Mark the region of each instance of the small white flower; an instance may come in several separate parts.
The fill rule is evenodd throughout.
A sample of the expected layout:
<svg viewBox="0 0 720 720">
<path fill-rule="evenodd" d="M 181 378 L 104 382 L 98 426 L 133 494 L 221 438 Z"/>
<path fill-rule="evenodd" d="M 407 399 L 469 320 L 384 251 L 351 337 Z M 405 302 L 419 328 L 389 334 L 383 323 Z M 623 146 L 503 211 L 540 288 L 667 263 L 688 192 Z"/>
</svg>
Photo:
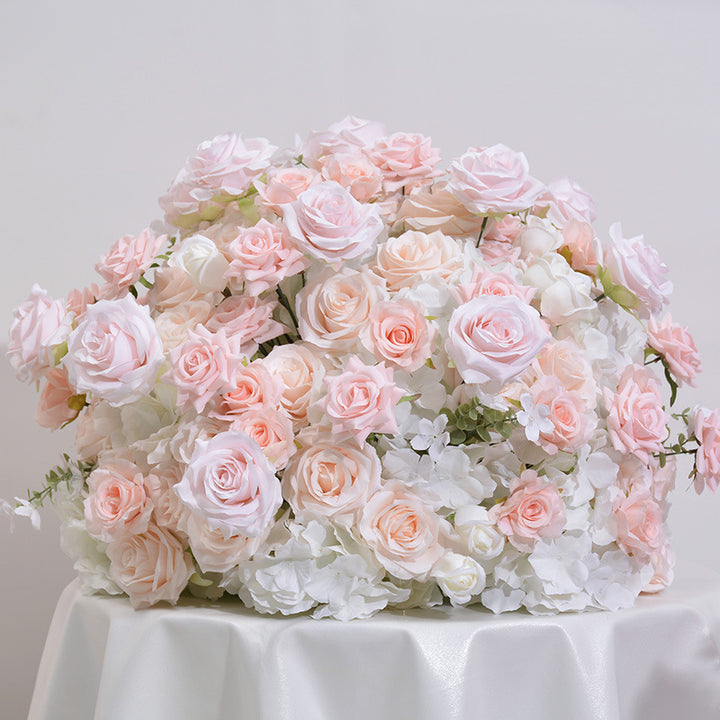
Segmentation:
<svg viewBox="0 0 720 720">
<path fill-rule="evenodd" d="M 529 393 L 524 393 L 520 398 L 522 409 L 516 413 L 517 420 L 525 429 L 525 435 L 530 442 L 537 443 L 541 432 L 548 433 L 552 431 L 554 426 L 552 422 L 549 418 L 550 410 L 549 406 L 542 403 L 533 404 L 532 398 Z"/>
<path fill-rule="evenodd" d="M 410 444 L 413 449 L 417 451 L 427 450 L 431 458 L 435 461 L 437 461 L 444 448 L 449 444 L 450 438 L 449 433 L 444 431 L 448 420 L 447 416 L 443 414 L 438 416 L 432 421 L 425 418 L 421 418 L 418 423 L 418 433 L 411 439 Z"/>
<path fill-rule="evenodd" d="M 9 516 L 11 525 L 11 532 L 14 527 L 13 521 L 15 516 L 28 517 L 30 520 L 34 529 L 39 530 L 41 527 L 41 517 L 38 509 L 28 501 L 15 497 L 16 505 L 12 506 L 6 501 L 0 498 L 0 512 Z"/>
</svg>

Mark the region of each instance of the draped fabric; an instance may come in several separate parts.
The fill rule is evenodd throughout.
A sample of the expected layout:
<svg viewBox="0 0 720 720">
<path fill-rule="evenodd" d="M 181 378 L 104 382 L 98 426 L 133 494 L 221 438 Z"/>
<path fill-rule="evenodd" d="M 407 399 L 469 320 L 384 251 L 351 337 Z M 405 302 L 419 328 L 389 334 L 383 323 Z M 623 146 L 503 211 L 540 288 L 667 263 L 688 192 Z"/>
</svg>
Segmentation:
<svg viewBox="0 0 720 720">
<path fill-rule="evenodd" d="M 347 622 L 256 615 L 233 599 L 209 603 L 184 598 L 178 605 L 133 612 L 126 599 L 83 595 L 75 581 L 62 594 L 47 639 L 30 712 L 30 720 L 478 720 L 482 719 L 577 720 L 707 720 L 720 718 L 720 577 L 699 571 L 677 580 L 674 586 L 659 595 L 641 597 L 635 608 L 615 613 L 601 612 L 541 617 L 518 613 L 496 616 L 483 609 L 443 607 L 424 611 L 384 612 L 368 620 Z"/>
</svg>

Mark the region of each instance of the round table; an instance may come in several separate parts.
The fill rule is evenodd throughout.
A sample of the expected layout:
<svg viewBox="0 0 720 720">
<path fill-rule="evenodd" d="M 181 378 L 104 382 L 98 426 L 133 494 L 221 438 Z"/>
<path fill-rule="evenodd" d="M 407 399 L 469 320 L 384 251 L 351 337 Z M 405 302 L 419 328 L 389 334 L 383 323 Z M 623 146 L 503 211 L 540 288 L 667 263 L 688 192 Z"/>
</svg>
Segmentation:
<svg viewBox="0 0 720 720">
<path fill-rule="evenodd" d="M 31 720 L 365 720 L 476 720 L 480 719 L 579 720 L 700 720 L 720 718 L 720 577 L 700 568 L 680 576 L 671 588 L 656 596 L 641 596 L 635 608 L 615 613 L 599 612 L 540 617 L 517 613 L 495 616 L 480 607 L 384 612 L 368 620 L 350 622 L 261 616 L 244 608 L 236 598 L 212 603 L 183 598 L 178 605 L 133 612 L 126 599 L 83 595 L 77 582 L 69 585 L 59 600 L 40 666 L 29 716 Z"/>
</svg>

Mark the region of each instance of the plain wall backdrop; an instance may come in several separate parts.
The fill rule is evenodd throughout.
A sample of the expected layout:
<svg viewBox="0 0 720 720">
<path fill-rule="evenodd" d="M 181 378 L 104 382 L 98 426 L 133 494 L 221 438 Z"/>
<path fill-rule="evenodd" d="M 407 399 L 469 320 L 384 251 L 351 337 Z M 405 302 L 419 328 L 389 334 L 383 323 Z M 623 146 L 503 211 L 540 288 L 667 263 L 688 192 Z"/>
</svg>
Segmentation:
<svg viewBox="0 0 720 720">
<path fill-rule="evenodd" d="M 618 218 L 629 235 L 644 233 L 669 264 L 676 293 L 670 308 L 676 321 L 690 325 L 706 365 L 699 389 L 685 393 L 685 404 L 720 406 L 720 340 L 716 297 L 720 264 L 720 142 L 717 135 L 720 106 L 720 4 L 713 2 L 531 0 L 491 3 L 474 0 L 257 1 L 96 3 L 4 0 L 0 6 L 0 148 L 0 210 L 2 221 L 0 277 L 0 330 L 4 338 L 14 309 L 36 281 L 56 297 L 96 279 L 92 265 L 119 235 L 137 232 L 160 214 L 156 201 L 197 143 L 229 129 L 282 144 L 350 114 L 384 121 L 389 129 L 430 134 L 447 162 L 471 145 L 506 144 L 527 154 L 534 175 L 546 181 L 569 175 L 595 196 L 600 235 Z M 69 561 L 60 553 L 53 513 L 46 511 L 42 534 L 19 522 L 13 535 L 0 518 L 0 714 L 9 720 L 25 717 L 43 641 L 59 591 L 73 576 Z M 47 433 L 33 426 L 35 391 L 18 384 L 5 361 L 0 364 L 0 449 L 3 469 L 0 498 L 25 494 L 70 445 L 71 435 Z M 680 474 L 672 516 L 679 565 L 696 560 L 720 571 L 720 497 L 696 497 Z"/>
</svg>

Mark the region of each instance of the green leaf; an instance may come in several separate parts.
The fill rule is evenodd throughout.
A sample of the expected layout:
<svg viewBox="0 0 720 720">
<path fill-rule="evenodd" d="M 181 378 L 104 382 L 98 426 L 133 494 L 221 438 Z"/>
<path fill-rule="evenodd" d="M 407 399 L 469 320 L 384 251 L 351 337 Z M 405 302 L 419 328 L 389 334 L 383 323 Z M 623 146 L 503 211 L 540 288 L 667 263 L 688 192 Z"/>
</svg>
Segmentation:
<svg viewBox="0 0 720 720">
<path fill-rule="evenodd" d="M 62 359 L 67 355 L 68 351 L 68 344 L 66 341 L 52 348 L 52 353 L 54 365 L 55 366 L 59 365 Z"/>
<path fill-rule="evenodd" d="M 450 432 L 450 444 L 455 445 L 460 445 L 465 441 L 466 437 L 465 433 L 463 431 L 458 429 L 454 429 L 454 430 Z"/>
<path fill-rule="evenodd" d="M 608 291 L 606 291 L 606 296 L 617 304 L 625 309 L 635 309 L 640 306 L 640 302 L 637 296 L 625 287 L 620 285 L 615 285 Z"/>
</svg>

